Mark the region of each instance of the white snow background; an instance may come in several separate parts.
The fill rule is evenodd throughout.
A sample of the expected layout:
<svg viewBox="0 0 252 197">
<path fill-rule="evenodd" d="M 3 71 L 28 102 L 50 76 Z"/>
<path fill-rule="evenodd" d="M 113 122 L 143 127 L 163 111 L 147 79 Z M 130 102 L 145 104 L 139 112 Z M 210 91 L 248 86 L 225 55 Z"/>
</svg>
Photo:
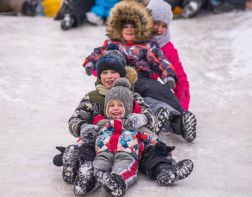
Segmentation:
<svg viewBox="0 0 252 197">
<path fill-rule="evenodd" d="M 44 197 L 67 197 L 74 196 L 72 190 L 74 186 L 64 183 L 61 176 L 61 169 L 53 165 L 52 160 L 53 156 L 58 153 L 54 146 L 61 145 L 65 146 L 75 142 L 75 138 L 68 131 L 68 120 L 85 93 L 94 89 L 95 78 L 84 75 L 84 70 L 81 65 L 85 57 L 91 52 L 94 47 L 102 45 L 105 35 L 105 27 L 96 27 L 85 24 L 83 27 L 64 32 L 59 28 L 59 23 L 48 18 L 37 17 L 33 18 L 25 17 L 1 17 L 0 18 L 0 185 L 0 197 L 29 197 L 33 196 Z M 172 39 L 179 53 L 191 85 L 191 109 L 198 117 L 197 138 L 192 144 L 185 143 L 181 138 L 166 134 L 161 137 L 170 144 L 176 145 L 176 149 L 173 154 L 177 160 L 188 158 L 192 159 L 194 163 L 194 170 L 190 177 L 169 187 L 161 187 L 141 174 L 137 184 L 128 190 L 126 197 L 141 196 L 150 197 L 154 196 L 191 197 L 252 197 L 252 191 L 252 63 L 252 12 L 236 12 L 219 15 L 211 15 L 185 20 L 174 20 L 171 25 Z M 108 196 L 102 189 L 88 196 Z"/>
</svg>

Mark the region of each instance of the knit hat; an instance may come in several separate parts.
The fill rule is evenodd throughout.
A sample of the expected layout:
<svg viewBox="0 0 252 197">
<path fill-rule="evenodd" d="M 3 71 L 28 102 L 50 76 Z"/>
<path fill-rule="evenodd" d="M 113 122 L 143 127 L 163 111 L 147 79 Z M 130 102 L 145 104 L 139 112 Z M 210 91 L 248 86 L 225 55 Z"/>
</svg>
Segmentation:
<svg viewBox="0 0 252 197">
<path fill-rule="evenodd" d="M 153 20 L 156 21 L 160 21 L 165 23 L 169 26 L 170 22 L 172 21 L 173 15 L 171 7 L 168 3 L 162 0 L 150 0 L 149 5 L 148 3 L 147 9 L 151 11 Z M 163 35 L 158 36 L 154 36 L 155 41 L 156 40 L 159 45 L 159 47 L 162 47 L 167 44 L 170 40 L 170 36 L 169 27 Z"/>
<path fill-rule="evenodd" d="M 130 89 L 131 87 L 131 86 L 129 82 L 126 78 L 118 78 L 114 83 L 113 87 L 110 89 L 105 97 L 105 114 L 107 118 L 108 116 L 107 112 L 108 110 L 108 105 L 112 98 L 113 99 L 117 99 L 121 101 L 125 109 L 125 112 L 124 117 L 126 117 L 132 112 L 133 108 L 133 104 L 134 98 L 133 94 Z"/>
<path fill-rule="evenodd" d="M 96 67 L 97 75 L 99 79 L 101 78 L 100 76 L 103 71 L 106 70 L 113 70 L 119 73 L 121 77 L 125 77 L 126 73 L 125 67 L 126 65 L 126 61 L 123 55 L 120 51 L 116 50 L 108 50 L 110 51 L 105 51 L 105 53 L 100 57 L 96 63 Z"/>
</svg>

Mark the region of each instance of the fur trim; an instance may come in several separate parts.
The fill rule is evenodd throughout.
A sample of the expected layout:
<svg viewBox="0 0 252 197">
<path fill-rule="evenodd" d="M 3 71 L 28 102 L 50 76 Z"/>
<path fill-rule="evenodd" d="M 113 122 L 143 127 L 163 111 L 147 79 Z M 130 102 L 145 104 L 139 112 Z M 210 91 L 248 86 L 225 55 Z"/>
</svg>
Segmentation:
<svg viewBox="0 0 252 197">
<path fill-rule="evenodd" d="M 140 3 L 130 0 L 125 0 L 127 1 L 122 1 L 118 3 L 115 7 L 111 9 L 110 15 L 107 21 L 106 27 L 107 35 L 113 40 L 125 41 L 122 37 L 122 22 L 125 21 L 132 21 L 135 23 L 136 27 L 136 42 L 146 41 L 147 40 L 151 38 L 153 23 L 152 17 L 149 11 Z"/>
<path fill-rule="evenodd" d="M 126 77 L 129 81 L 132 87 L 133 87 L 136 82 L 138 78 L 137 75 L 137 71 L 132 67 L 127 66 L 125 67 L 126 73 Z"/>
</svg>

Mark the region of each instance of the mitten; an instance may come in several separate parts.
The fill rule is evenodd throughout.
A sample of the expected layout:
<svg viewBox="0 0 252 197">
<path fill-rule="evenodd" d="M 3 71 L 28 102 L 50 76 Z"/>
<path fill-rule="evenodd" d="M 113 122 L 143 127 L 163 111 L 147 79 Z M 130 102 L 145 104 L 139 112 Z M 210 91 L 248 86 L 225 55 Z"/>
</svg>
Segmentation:
<svg viewBox="0 0 252 197">
<path fill-rule="evenodd" d="M 155 144 L 154 148 L 156 153 L 159 155 L 167 156 L 168 154 L 172 152 L 175 148 L 175 146 L 168 146 L 163 142 L 157 142 L 159 143 Z"/>
<path fill-rule="evenodd" d="M 93 63 L 92 62 L 88 62 L 85 66 L 85 70 L 87 75 L 91 76 L 92 75 L 92 71 L 93 71 L 95 67 Z"/>
<path fill-rule="evenodd" d="M 93 142 L 96 140 L 96 136 L 98 135 L 98 131 L 99 127 L 97 125 L 89 124 L 85 124 L 81 126 L 80 137 L 84 143 L 88 143 Z"/>
<path fill-rule="evenodd" d="M 146 115 L 142 114 L 138 114 L 132 113 L 132 115 L 131 113 L 125 121 L 124 124 L 124 128 L 130 130 L 136 130 L 143 126 L 145 126 L 148 122 L 148 117 L 147 119 Z"/>
<path fill-rule="evenodd" d="M 164 84 L 165 82 L 166 86 L 167 84 L 170 89 L 174 89 L 176 86 L 176 82 L 174 78 L 175 77 L 169 76 L 168 77 L 164 79 Z"/>
<path fill-rule="evenodd" d="M 63 154 L 66 149 L 65 147 L 60 146 L 58 147 L 57 145 L 56 149 L 60 151 L 60 154 L 58 154 L 54 156 L 53 161 L 54 165 L 59 167 L 62 166 L 63 166 L 63 161 L 62 160 Z"/>
</svg>

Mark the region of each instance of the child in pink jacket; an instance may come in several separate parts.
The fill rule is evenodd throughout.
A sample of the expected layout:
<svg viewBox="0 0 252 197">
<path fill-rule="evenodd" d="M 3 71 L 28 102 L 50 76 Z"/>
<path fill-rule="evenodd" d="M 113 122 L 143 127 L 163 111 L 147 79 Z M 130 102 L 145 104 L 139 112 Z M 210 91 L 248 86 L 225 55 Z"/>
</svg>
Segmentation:
<svg viewBox="0 0 252 197">
<path fill-rule="evenodd" d="M 189 107 L 190 98 L 189 83 L 187 79 L 187 76 L 184 70 L 177 51 L 170 39 L 169 25 L 171 21 L 173 16 L 172 12 L 171 7 L 169 4 L 162 0 L 151 0 L 148 5 L 147 8 L 152 11 L 151 12 L 153 17 L 154 23 L 154 29 L 155 33 L 154 38 L 156 40 L 163 52 L 166 57 L 171 63 L 176 71 L 177 77 L 176 87 L 174 88 L 174 92 L 181 104 L 185 111 L 188 111 Z"/>
</svg>

